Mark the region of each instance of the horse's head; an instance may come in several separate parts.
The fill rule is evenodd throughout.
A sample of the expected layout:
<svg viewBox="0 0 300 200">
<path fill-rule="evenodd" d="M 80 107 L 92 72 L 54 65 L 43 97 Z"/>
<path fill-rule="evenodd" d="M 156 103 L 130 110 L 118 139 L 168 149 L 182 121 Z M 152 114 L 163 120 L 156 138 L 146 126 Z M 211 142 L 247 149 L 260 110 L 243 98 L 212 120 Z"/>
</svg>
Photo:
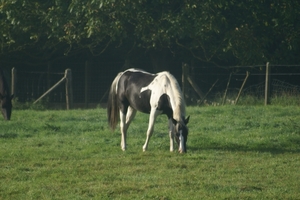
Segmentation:
<svg viewBox="0 0 300 200">
<path fill-rule="evenodd" d="M 188 133 L 188 129 L 187 125 L 189 121 L 189 116 L 185 119 L 184 117 L 183 120 L 179 122 L 174 119 L 173 118 L 173 122 L 175 126 L 175 139 L 178 145 L 178 151 L 181 153 L 186 153 L 187 151 L 186 143 L 187 141 Z"/>
<path fill-rule="evenodd" d="M 11 101 L 13 97 L 13 95 L 9 96 L 8 95 L 4 96 L 0 94 L 1 108 L 1 110 L 5 120 L 10 120 L 12 109 L 12 103 Z"/>
</svg>

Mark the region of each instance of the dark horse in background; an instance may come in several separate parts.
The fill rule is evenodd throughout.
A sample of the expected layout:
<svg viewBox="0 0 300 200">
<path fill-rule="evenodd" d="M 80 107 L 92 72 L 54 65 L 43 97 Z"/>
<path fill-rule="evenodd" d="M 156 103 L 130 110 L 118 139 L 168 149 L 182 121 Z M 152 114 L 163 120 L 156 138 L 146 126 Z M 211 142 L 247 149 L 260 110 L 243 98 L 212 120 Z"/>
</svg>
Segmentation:
<svg viewBox="0 0 300 200">
<path fill-rule="evenodd" d="M 188 131 L 187 124 L 189 120 L 189 117 L 185 118 L 185 105 L 183 95 L 176 79 L 168 72 L 161 72 L 156 74 L 152 74 L 142 70 L 136 69 L 129 69 L 118 74 L 111 85 L 107 109 L 108 118 L 110 127 L 114 130 L 120 117 L 121 141 L 121 147 L 124 152 L 126 149 L 126 136 L 127 130 L 135 115 L 137 110 L 141 112 L 150 114 L 146 141 L 143 147 L 143 151 L 146 151 L 148 146 L 149 140 L 153 132 L 155 120 L 159 114 L 163 114 L 167 115 L 169 122 L 170 151 L 174 151 L 174 137 L 178 145 L 178 151 L 183 154 L 187 150 L 186 146 Z"/>
<path fill-rule="evenodd" d="M 0 97 L 1 111 L 3 115 L 5 120 L 10 120 L 12 109 L 12 105 L 11 101 L 13 97 L 13 95 L 10 95 L 9 88 L 6 79 L 5 79 L 3 71 L 0 68 Z"/>
</svg>

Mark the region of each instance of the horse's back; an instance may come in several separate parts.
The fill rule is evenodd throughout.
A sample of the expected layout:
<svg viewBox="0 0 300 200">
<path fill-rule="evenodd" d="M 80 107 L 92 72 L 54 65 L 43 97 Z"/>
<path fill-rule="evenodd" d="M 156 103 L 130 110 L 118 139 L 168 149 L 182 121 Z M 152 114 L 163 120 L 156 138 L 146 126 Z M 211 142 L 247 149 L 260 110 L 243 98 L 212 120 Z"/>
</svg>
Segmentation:
<svg viewBox="0 0 300 200">
<path fill-rule="evenodd" d="M 145 113 L 149 113 L 150 111 L 150 105 L 149 100 L 150 102 L 151 91 L 149 91 L 141 92 L 141 89 L 146 86 L 150 84 L 156 76 L 155 74 L 151 74 L 147 72 L 141 71 L 143 70 L 129 69 L 131 70 L 126 70 L 122 75 L 119 80 L 118 85 L 117 95 L 120 101 L 124 104 L 124 109 L 122 105 L 120 110 L 125 109 L 129 106 L 133 107 L 135 109 Z"/>
</svg>

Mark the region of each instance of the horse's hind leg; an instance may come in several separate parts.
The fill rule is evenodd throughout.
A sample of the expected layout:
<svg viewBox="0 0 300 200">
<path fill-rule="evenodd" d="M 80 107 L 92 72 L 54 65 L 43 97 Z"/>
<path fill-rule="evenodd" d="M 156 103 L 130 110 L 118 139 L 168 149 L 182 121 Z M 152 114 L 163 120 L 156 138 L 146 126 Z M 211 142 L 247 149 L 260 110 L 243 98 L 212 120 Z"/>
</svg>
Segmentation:
<svg viewBox="0 0 300 200">
<path fill-rule="evenodd" d="M 121 110 L 120 112 L 120 123 L 121 139 L 121 148 L 124 152 L 126 149 L 126 126 L 125 124 L 126 116 Z"/>
<path fill-rule="evenodd" d="M 121 137 L 121 148 L 124 152 L 126 149 L 126 137 L 128 128 L 131 122 L 135 116 L 136 114 L 136 110 L 129 106 L 127 110 L 127 114 L 126 115 L 122 112 L 120 110 L 120 121 Z"/>
<path fill-rule="evenodd" d="M 134 118 L 136 114 L 137 111 L 131 107 L 129 105 L 128 110 L 126 116 L 126 124 L 127 130 L 130 124 Z"/>
</svg>

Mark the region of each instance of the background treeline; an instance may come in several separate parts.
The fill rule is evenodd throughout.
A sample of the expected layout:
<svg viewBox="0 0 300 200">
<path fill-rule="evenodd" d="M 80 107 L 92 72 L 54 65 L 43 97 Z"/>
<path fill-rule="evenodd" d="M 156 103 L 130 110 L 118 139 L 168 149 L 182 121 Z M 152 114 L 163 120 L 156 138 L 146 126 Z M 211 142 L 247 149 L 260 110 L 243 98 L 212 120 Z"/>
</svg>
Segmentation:
<svg viewBox="0 0 300 200">
<path fill-rule="evenodd" d="M 299 64 L 300 32 L 300 2 L 292 0 L 261 0 L 257 1 L 249 0 L 242 1 L 234 0 L 132 0 L 20 0 L 5 0 L 0 2 L 0 64 L 6 66 L 47 66 L 47 63 L 62 60 L 66 61 L 72 57 L 86 60 L 112 60 L 129 61 L 133 63 L 149 61 L 154 71 L 169 69 L 173 61 L 184 62 L 195 60 L 205 66 L 230 66 L 260 64 L 267 62 L 274 64 Z"/>
<path fill-rule="evenodd" d="M 207 99 L 215 99 L 223 96 L 230 74 L 234 75 L 230 83 L 230 93 L 236 93 L 242 84 L 247 70 L 251 73 L 244 88 L 263 85 L 266 61 L 272 64 L 272 79 L 280 79 L 281 88 L 287 88 L 285 83 L 293 84 L 284 92 L 292 90 L 291 94 L 298 94 L 299 73 L 300 49 L 300 2 L 292 0 L 278 0 L 274 1 L 264 0 L 255 1 L 251 0 L 239 1 L 233 0 L 130 0 L 4 0 L 0 2 L 0 66 L 9 77 L 11 68 L 15 67 L 17 71 L 17 82 L 15 90 L 16 96 L 19 101 L 24 102 L 35 100 L 62 78 L 65 69 L 71 68 L 73 76 L 73 84 L 74 102 L 88 102 L 97 103 L 106 101 L 105 96 L 112 80 L 119 71 L 131 67 L 141 68 L 153 72 L 168 70 L 181 82 L 182 72 L 182 63 L 190 64 L 190 73 L 201 90 L 206 93 L 214 86 Z M 65 94 L 63 85 L 48 97 L 49 102 L 64 102 Z M 262 96 L 260 90 L 251 94 L 256 97 Z M 189 97 L 198 101 L 198 96 L 193 97 L 194 90 Z"/>
</svg>

